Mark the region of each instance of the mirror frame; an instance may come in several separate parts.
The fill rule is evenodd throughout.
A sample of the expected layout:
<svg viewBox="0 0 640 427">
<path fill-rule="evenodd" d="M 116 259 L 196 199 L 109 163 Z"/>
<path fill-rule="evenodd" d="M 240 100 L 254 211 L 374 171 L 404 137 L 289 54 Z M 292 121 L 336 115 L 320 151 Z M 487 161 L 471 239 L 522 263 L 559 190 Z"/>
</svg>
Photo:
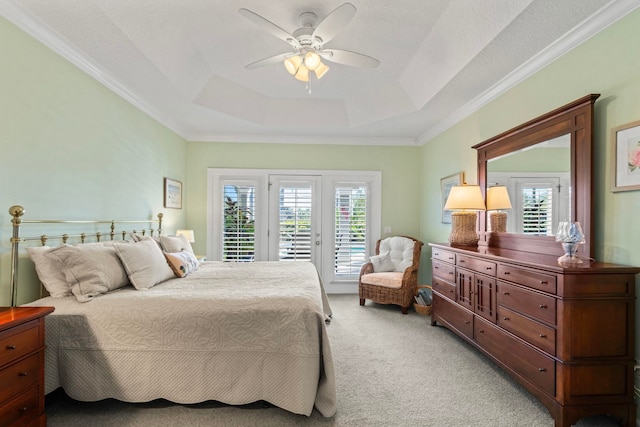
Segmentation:
<svg viewBox="0 0 640 427">
<path fill-rule="evenodd" d="M 571 199 L 571 221 L 579 221 L 585 235 L 586 243 L 580 252 L 593 258 L 595 245 L 592 239 L 594 235 L 593 206 L 593 147 L 594 103 L 600 94 L 591 94 L 570 103 L 473 146 L 477 151 L 478 183 L 485 197 L 487 181 L 487 161 L 565 134 L 571 134 L 571 169 L 570 173 L 572 190 Z M 498 248 L 556 255 L 563 255 L 562 249 L 553 236 L 535 236 L 520 234 L 487 231 L 487 212 L 481 211 L 479 217 L 479 246 L 487 246 Z"/>
</svg>

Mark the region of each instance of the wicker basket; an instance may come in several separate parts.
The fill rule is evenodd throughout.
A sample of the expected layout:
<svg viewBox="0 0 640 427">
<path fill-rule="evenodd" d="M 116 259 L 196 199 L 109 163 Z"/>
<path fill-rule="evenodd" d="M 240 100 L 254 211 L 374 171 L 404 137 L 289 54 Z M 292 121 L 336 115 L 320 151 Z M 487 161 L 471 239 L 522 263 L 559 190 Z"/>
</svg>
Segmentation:
<svg viewBox="0 0 640 427">
<path fill-rule="evenodd" d="M 416 312 L 423 315 L 430 315 L 432 311 L 432 305 L 428 305 L 426 306 L 415 303 L 413 305 Z M 431 288 L 431 286 L 429 285 L 420 285 L 417 287 L 418 289 L 423 288 Z"/>
</svg>

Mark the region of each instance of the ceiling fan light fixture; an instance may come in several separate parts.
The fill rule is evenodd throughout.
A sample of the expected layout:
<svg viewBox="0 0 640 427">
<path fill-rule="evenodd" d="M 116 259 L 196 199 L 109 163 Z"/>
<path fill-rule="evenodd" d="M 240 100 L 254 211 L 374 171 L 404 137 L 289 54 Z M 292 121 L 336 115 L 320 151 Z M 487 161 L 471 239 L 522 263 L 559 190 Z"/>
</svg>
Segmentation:
<svg viewBox="0 0 640 427">
<path fill-rule="evenodd" d="M 325 75 L 328 70 L 329 72 L 330 67 L 321 62 L 320 62 L 318 66 L 316 67 L 314 71 L 317 78 L 318 79 L 320 79 Z"/>
<path fill-rule="evenodd" d="M 299 80 L 304 82 L 308 82 L 309 80 L 309 70 L 306 66 L 302 65 L 298 68 L 298 69 L 294 77 Z"/>
<path fill-rule="evenodd" d="M 310 70 L 314 70 L 321 64 L 321 60 L 319 55 L 315 52 L 307 52 L 304 57 L 304 63 L 306 67 Z"/>
<path fill-rule="evenodd" d="M 300 55 L 294 55 L 296 56 L 289 57 L 284 60 L 284 65 L 287 70 L 290 74 L 295 75 L 298 71 L 303 62 L 303 60 Z"/>
</svg>

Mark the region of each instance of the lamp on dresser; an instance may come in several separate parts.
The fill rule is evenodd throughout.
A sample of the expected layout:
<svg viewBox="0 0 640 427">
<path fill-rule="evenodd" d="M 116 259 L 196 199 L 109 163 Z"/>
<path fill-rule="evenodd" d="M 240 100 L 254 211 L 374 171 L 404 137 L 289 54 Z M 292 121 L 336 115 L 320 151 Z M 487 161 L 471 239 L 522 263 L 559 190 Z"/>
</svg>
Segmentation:
<svg viewBox="0 0 640 427">
<path fill-rule="evenodd" d="M 487 211 L 491 211 L 489 215 L 490 223 L 490 230 L 496 232 L 507 232 L 507 213 L 501 210 L 508 210 L 512 208 L 508 192 L 506 186 L 494 186 L 488 188 L 486 202 L 487 200 Z"/>
<path fill-rule="evenodd" d="M 462 245 L 466 246 L 478 244 L 478 234 L 476 229 L 477 219 L 477 211 L 486 209 L 479 185 L 463 185 L 452 187 L 444 207 L 445 210 L 453 211 L 451 217 L 452 229 L 449 238 L 449 242 L 453 245 Z"/>
</svg>

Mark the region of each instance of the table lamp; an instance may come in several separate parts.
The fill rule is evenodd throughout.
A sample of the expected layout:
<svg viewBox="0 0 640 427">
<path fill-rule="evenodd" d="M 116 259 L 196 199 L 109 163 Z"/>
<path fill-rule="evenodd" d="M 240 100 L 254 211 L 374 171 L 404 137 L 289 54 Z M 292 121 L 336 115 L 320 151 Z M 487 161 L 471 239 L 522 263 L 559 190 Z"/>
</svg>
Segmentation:
<svg viewBox="0 0 640 427">
<path fill-rule="evenodd" d="M 486 207 L 488 211 L 493 211 L 489 215 L 491 231 L 498 232 L 507 232 L 507 213 L 500 211 L 504 209 L 510 209 L 512 208 L 506 186 L 495 186 L 487 188 L 487 205 Z"/>
<path fill-rule="evenodd" d="M 449 238 L 449 242 L 453 245 L 477 245 L 479 238 L 476 230 L 477 218 L 477 211 L 486 209 L 479 185 L 464 185 L 452 187 L 444 207 L 445 210 L 453 211 L 451 216 L 452 224 L 452 229 Z"/>
<path fill-rule="evenodd" d="M 190 243 L 194 243 L 195 241 L 194 230 L 181 229 L 176 231 L 176 236 L 180 236 L 181 235 L 185 236 Z"/>
</svg>

